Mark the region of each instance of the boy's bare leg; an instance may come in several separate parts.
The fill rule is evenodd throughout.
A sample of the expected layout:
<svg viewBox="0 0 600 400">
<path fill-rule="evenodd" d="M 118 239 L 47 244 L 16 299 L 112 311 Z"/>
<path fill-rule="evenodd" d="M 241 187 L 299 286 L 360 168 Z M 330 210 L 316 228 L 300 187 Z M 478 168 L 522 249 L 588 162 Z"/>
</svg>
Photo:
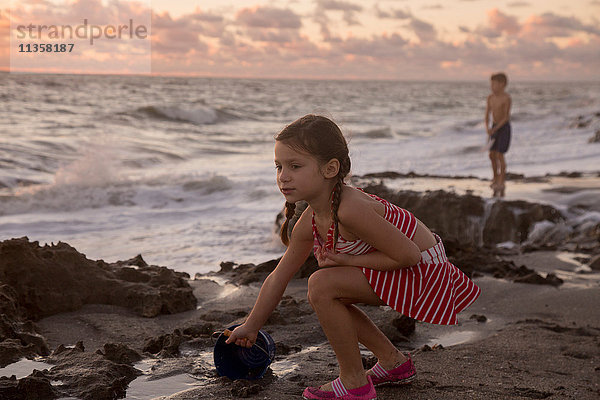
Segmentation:
<svg viewBox="0 0 600 400">
<path fill-rule="evenodd" d="M 491 161 L 491 164 L 493 172 L 493 178 L 492 182 L 490 186 L 494 189 L 498 182 L 498 158 L 497 156 L 498 152 L 494 151 L 490 151 L 489 153 L 489 157 Z"/>
<path fill-rule="evenodd" d="M 396 349 L 387 338 L 383 340 L 384 336 L 365 315 L 358 311 L 351 303 L 363 303 L 377 305 L 383 304 L 374 292 L 361 270 L 355 267 L 334 267 L 319 270 L 312 274 L 308 283 L 308 298 L 335 353 L 339 364 L 341 381 L 349 389 L 355 388 L 365 385 L 367 381 L 358 345 L 359 339 L 380 357 L 389 362 Z M 322 390 L 331 390 L 330 383 L 322 386 Z"/>
<path fill-rule="evenodd" d="M 498 152 L 499 175 L 498 178 L 498 186 L 501 191 L 501 196 L 505 195 L 504 194 L 505 185 L 506 173 L 506 165 L 504 155 L 503 153 Z"/>
</svg>

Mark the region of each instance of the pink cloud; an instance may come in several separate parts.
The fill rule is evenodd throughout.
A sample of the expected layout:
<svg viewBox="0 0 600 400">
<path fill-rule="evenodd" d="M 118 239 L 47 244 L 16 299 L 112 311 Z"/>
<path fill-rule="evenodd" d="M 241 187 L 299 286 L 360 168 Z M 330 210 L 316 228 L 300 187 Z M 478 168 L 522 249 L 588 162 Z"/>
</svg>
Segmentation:
<svg viewBox="0 0 600 400">
<path fill-rule="evenodd" d="M 415 33 L 421 42 L 424 43 L 429 42 L 435 39 L 437 35 L 437 32 L 434 26 L 431 24 L 421 20 L 414 17 L 410 19 L 409 26 Z"/>
<path fill-rule="evenodd" d="M 596 25 L 585 24 L 573 17 L 568 17 L 557 15 L 553 13 L 544 13 L 544 14 L 529 17 L 523 24 L 523 31 L 527 34 L 531 36 L 564 37 L 568 37 L 577 32 L 581 32 L 597 36 L 600 35 L 600 27 L 597 22 Z"/>
<path fill-rule="evenodd" d="M 270 7 L 256 7 L 254 8 L 246 8 L 241 10 L 237 13 L 236 20 L 239 23 L 248 27 L 257 28 L 298 29 L 303 25 L 300 16 L 288 9 L 282 9 Z"/>
<path fill-rule="evenodd" d="M 10 22 L 6 11 L 0 10 L 0 70 L 4 71 L 9 69 L 10 63 L 10 53 L 9 49 L 10 43 Z"/>
<path fill-rule="evenodd" d="M 366 8 L 356 1 L 316 0 L 314 10 L 303 15 L 293 9 L 262 6 L 234 10 L 227 16 L 214 11 L 197 9 L 182 16 L 173 16 L 167 12 L 155 12 L 152 17 L 152 63 L 154 73 L 225 76 L 287 77 L 419 79 L 470 79 L 479 77 L 486 80 L 490 71 L 504 69 L 512 76 L 539 79 L 574 77 L 597 79 L 600 62 L 597 50 L 600 46 L 600 24 L 593 19 L 586 23 L 577 18 L 548 13 L 521 18 L 495 8 L 487 12 L 485 23 L 459 27 L 461 37 L 450 40 L 441 34 L 433 23 L 404 10 Z M 23 20 L 34 22 L 50 18 L 69 20 L 80 24 L 85 15 L 96 14 L 111 19 L 121 11 L 141 15 L 149 9 L 124 3 L 104 3 L 99 0 L 76 0 L 72 9 L 41 0 L 25 0 L 17 6 Z M 363 13 L 383 19 L 395 19 L 401 27 L 386 33 L 374 30 L 369 35 L 353 36 L 352 25 Z M 98 69 L 116 59 L 125 59 L 128 54 L 115 54 L 115 47 L 107 43 L 96 46 L 95 51 L 109 57 L 105 64 L 98 60 L 84 65 Z M 0 36 L 0 63 L 8 52 L 8 35 Z M 321 28 L 321 37 L 308 36 L 315 23 Z M 7 29 L 6 14 L 0 10 L 0 29 Z M 419 40 L 409 40 L 406 30 L 413 32 Z"/>
<path fill-rule="evenodd" d="M 408 11 L 406 11 L 398 9 L 387 11 L 381 10 L 377 4 L 375 7 L 376 14 L 378 18 L 385 19 L 407 19 L 412 17 L 412 14 Z"/>
<path fill-rule="evenodd" d="M 73 51 L 67 55 L 53 52 L 42 57 L 32 54 L 18 52 L 16 42 L 9 47 L 11 69 L 21 71 L 50 71 L 104 73 L 150 73 L 150 22 L 151 10 L 142 4 L 130 2 L 103 2 L 99 0 L 81 0 L 52 2 L 36 0 L 23 0 L 18 2 L 13 2 L 13 6 L 10 10 L 12 29 L 9 34 L 18 43 L 22 45 L 38 43 L 42 41 L 54 40 L 55 45 L 66 43 L 74 44 Z M 139 35 L 133 35 L 133 28 L 142 27 Z M 59 32 L 58 37 L 50 36 L 52 31 Z M 77 32 L 84 32 L 85 38 L 78 37 Z M 95 39 L 91 39 L 92 34 L 97 35 Z"/>
<path fill-rule="evenodd" d="M 496 8 L 495 8 L 487 12 L 489 24 L 490 29 L 491 29 L 499 34 L 506 33 L 504 34 L 513 35 L 518 34 L 521 29 L 520 25 L 516 17 L 505 14 L 500 11 Z"/>
<path fill-rule="evenodd" d="M 359 18 L 355 17 L 357 13 L 362 11 L 363 7 L 359 5 L 346 1 L 336 0 L 317 0 L 317 13 L 323 13 L 323 14 L 327 11 L 343 11 L 343 18 L 347 25 L 360 25 Z"/>
<path fill-rule="evenodd" d="M 364 39 L 365 38 L 349 38 L 336 44 L 333 50 L 348 55 L 357 55 L 380 59 L 398 58 L 401 57 L 403 48 L 409 42 L 397 33 L 390 35 L 383 34 Z"/>
</svg>

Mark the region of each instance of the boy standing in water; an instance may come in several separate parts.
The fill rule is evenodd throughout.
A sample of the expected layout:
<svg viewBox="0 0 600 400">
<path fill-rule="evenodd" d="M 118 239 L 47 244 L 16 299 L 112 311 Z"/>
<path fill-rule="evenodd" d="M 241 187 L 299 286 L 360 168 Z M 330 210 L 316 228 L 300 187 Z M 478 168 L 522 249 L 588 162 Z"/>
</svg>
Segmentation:
<svg viewBox="0 0 600 400">
<path fill-rule="evenodd" d="M 494 197 L 499 196 L 503 197 L 505 188 L 506 163 L 503 155 L 508 151 L 511 134 L 510 117 L 511 97 L 504 91 L 507 84 L 507 76 L 503 73 L 496 73 L 491 76 L 491 89 L 492 93 L 488 96 L 485 115 L 485 124 L 489 140 L 492 142 L 489 153 L 493 172 L 493 180 L 490 186 L 494 192 Z M 489 123 L 489 116 L 491 112 L 493 119 L 493 123 L 491 129 Z"/>
</svg>

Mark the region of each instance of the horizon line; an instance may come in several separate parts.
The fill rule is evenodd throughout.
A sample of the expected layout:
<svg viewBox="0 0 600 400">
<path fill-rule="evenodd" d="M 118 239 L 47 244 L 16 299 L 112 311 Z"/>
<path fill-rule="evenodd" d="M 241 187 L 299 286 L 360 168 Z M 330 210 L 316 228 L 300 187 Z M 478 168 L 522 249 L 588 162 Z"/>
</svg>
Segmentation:
<svg viewBox="0 0 600 400">
<path fill-rule="evenodd" d="M 339 78 L 317 77 L 282 77 L 272 76 L 268 77 L 252 76 L 240 76 L 232 75 L 228 76 L 177 74 L 149 73 L 113 73 L 71 72 L 43 72 L 21 71 L 13 71 L 0 68 L 0 74 L 31 75 L 51 75 L 96 76 L 133 77 L 168 78 L 218 79 L 253 80 L 276 80 L 335 81 L 378 82 L 437 82 L 441 83 L 454 82 L 465 82 L 474 83 L 486 81 L 490 79 L 470 79 L 464 78 L 446 79 L 406 78 Z M 555 83 L 568 82 L 595 83 L 600 83 L 600 79 L 564 79 L 557 80 L 524 78 L 526 79 L 511 78 L 511 82 Z"/>
</svg>

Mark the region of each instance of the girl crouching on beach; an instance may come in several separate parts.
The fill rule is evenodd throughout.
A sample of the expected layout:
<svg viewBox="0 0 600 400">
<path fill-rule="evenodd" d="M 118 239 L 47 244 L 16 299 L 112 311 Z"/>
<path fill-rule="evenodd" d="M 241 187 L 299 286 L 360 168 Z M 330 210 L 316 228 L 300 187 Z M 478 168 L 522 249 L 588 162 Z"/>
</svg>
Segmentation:
<svg viewBox="0 0 600 400">
<path fill-rule="evenodd" d="M 313 250 L 320 268 L 308 279 L 308 298 L 335 353 L 339 364 L 339 378 L 320 387 L 307 387 L 303 393 L 304 399 L 332 399 L 359 400 L 376 398 L 375 385 L 408 383 L 416 374 L 410 355 L 404 356 L 355 304 L 386 305 L 411 318 L 437 324 L 457 324 L 456 315 L 478 297 L 480 289 L 446 258 L 442 241 L 411 213 L 380 198 L 344 184 L 344 179 L 350 171 L 351 164 L 346 141 L 336 123 L 322 116 L 306 115 L 287 126 L 277 135 L 274 150 L 278 186 L 285 198 L 286 220 L 281 230 L 282 241 L 289 246 L 275 270 L 265 279 L 255 304 L 245 323 L 236 328 L 226 342 L 250 348 L 255 342 L 258 332 L 279 302 L 290 280 Z M 360 342 L 378 358 L 377 364 L 368 371 L 364 371 L 359 346 Z M 294 214 L 295 203 L 303 199 L 309 204 L 295 225 L 289 239 L 287 234 L 289 221 Z"/>
</svg>

